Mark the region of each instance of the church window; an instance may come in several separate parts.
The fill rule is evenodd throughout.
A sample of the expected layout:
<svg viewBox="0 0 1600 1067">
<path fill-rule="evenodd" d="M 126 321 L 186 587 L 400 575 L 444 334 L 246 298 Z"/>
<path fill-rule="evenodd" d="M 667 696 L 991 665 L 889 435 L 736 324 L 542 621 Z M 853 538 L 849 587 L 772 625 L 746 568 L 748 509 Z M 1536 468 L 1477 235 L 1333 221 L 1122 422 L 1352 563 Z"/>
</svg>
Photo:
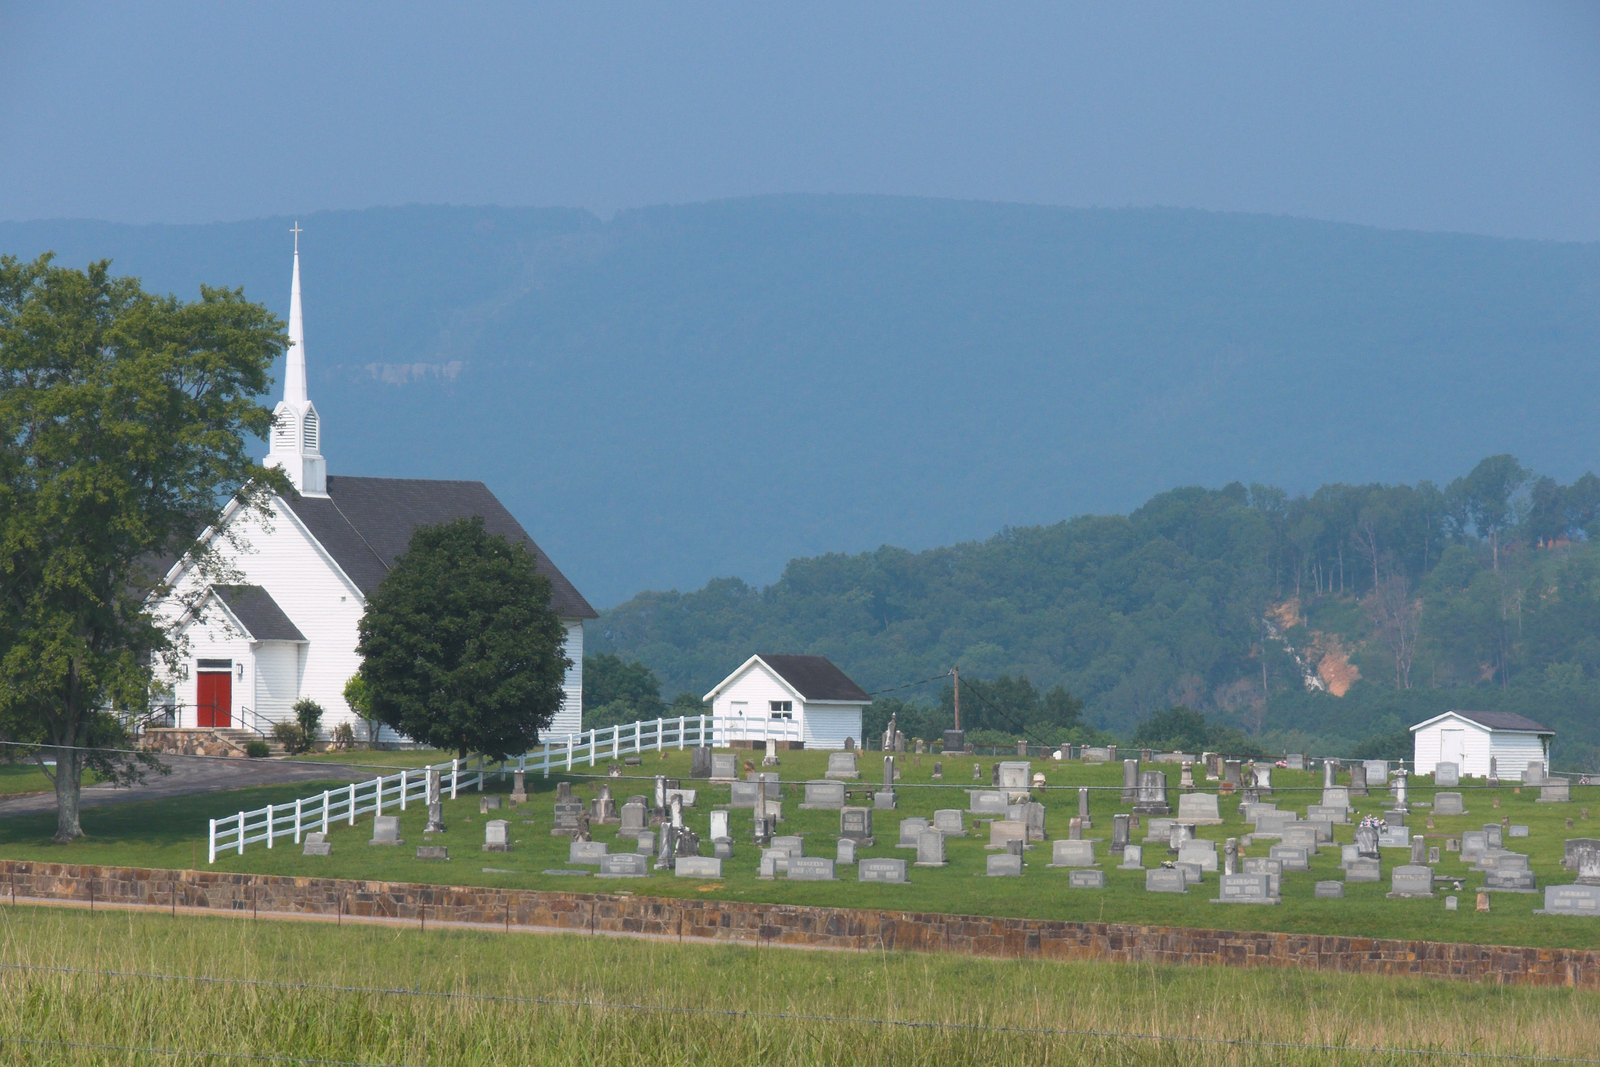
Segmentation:
<svg viewBox="0 0 1600 1067">
<path fill-rule="evenodd" d="M 792 714 L 793 706 L 792 701 L 770 701 L 770 718 L 774 720 L 792 720 Z"/>
<path fill-rule="evenodd" d="M 275 417 L 274 424 L 274 450 L 293 450 L 295 430 L 292 415 L 286 411 Z"/>
<path fill-rule="evenodd" d="M 317 413 L 313 410 L 306 414 L 304 422 L 304 429 L 305 451 L 310 452 L 318 452 L 318 435 L 319 429 Z"/>
</svg>

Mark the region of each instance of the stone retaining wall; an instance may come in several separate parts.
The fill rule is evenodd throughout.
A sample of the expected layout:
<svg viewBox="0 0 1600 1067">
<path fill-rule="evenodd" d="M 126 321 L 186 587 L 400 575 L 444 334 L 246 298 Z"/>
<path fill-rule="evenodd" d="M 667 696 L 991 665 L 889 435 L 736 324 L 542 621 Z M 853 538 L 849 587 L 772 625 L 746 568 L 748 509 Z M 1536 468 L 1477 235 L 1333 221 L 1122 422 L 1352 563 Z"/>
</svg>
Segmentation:
<svg viewBox="0 0 1600 1067">
<path fill-rule="evenodd" d="M 26 897 L 168 907 L 302 914 L 417 919 L 424 909 L 429 920 L 545 928 L 844 949 L 952 952 L 989 957 L 1243 966 L 1281 966 L 1351 973 L 1436 976 L 1509 983 L 1600 988 L 1600 952 L 1300 934 L 1266 933 L 767 904 L 708 899 L 679 899 L 193 871 L 103 867 L 0 860 L 0 893 Z"/>
</svg>

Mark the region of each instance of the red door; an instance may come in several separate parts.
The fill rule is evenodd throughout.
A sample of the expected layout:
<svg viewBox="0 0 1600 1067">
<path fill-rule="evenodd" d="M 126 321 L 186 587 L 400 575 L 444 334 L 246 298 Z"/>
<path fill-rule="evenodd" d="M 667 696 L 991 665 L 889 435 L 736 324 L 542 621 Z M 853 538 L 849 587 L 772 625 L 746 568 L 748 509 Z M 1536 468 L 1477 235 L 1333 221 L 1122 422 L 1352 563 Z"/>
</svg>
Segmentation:
<svg viewBox="0 0 1600 1067">
<path fill-rule="evenodd" d="M 197 673 L 197 698 L 198 726 L 203 727 L 231 727 L 231 671 L 217 672 L 202 671 Z"/>
</svg>

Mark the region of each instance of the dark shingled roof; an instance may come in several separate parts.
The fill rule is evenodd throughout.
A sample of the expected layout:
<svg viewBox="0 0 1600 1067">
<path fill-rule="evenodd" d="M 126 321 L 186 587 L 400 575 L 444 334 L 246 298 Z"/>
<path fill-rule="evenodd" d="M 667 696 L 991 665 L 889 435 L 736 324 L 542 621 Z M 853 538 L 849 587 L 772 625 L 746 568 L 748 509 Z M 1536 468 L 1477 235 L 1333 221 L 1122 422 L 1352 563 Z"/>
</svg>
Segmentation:
<svg viewBox="0 0 1600 1067">
<path fill-rule="evenodd" d="M 598 614 L 482 482 L 331 476 L 327 480 L 328 498 L 295 496 L 288 505 L 364 594 L 370 596 L 407 546 L 414 529 L 466 517 L 483 517 L 487 531 L 524 544 L 535 555 L 538 572 L 551 580 L 553 608 L 561 618 L 597 619 Z"/>
<path fill-rule="evenodd" d="M 1521 715 L 1513 713 L 1468 711 L 1452 709 L 1454 713 L 1486 727 L 1496 730 L 1525 731 L 1554 734 L 1553 730 Z"/>
<path fill-rule="evenodd" d="M 761 654 L 759 658 L 786 680 L 804 699 L 814 701 L 870 701 L 871 697 L 866 693 L 827 658 L 819 655 L 775 655 Z"/>
<path fill-rule="evenodd" d="M 282 640 L 304 642 L 306 638 L 263 587 L 256 585 L 212 585 L 212 589 L 256 641 Z"/>
</svg>

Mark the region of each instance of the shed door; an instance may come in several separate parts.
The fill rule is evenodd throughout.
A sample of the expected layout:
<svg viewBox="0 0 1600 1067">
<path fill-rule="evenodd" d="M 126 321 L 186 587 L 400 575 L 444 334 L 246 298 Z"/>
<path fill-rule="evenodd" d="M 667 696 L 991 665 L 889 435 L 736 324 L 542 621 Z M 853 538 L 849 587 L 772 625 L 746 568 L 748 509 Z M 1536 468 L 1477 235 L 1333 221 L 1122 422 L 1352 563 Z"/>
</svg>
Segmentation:
<svg viewBox="0 0 1600 1067">
<path fill-rule="evenodd" d="M 201 671 L 197 673 L 197 700 L 198 726 L 203 727 L 231 727 L 231 687 L 232 675 L 231 671 Z"/>
<path fill-rule="evenodd" d="M 1465 731 L 1460 729 L 1443 729 L 1441 734 L 1439 762 L 1455 763 L 1459 768 L 1464 761 L 1465 743 Z"/>
</svg>

